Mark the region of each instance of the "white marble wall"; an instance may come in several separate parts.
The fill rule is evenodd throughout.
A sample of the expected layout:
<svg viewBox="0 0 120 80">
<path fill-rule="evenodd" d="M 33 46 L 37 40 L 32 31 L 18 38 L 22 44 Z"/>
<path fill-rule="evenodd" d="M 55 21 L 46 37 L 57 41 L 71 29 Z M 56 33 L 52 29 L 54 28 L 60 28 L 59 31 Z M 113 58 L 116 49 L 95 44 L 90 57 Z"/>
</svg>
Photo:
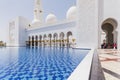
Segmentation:
<svg viewBox="0 0 120 80">
<path fill-rule="evenodd" d="M 77 31 L 77 39 L 78 47 L 83 47 L 87 48 L 85 47 L 89 48 L 94 47 L 98 47 L 98 0 L 77 0 L 78 15 L 77 28 L 76 27 Z"/>
<path fill-rule="evenodd" d="M 40 27 L 36 28 L 28 28 L 27 31 L 27 36 L 28 34 L 27 39 L 28 40 L 29 35 L 30 37 L 35 36 L 33 37 L 38 36 L 38 40 L 39 40 L 39 36 L 42 35 L 42 39 L 43 41 L 43 37 L 46 33 L 47 39 L 49 39 L 48 36 L 50 34 L 52 34 L 52 39 L 51 40 L 55 39 L 53 37 L 54 33 L 57 33 L 58 37 L 59 40 L 60 38 L 60 33 L 63 32 L 64 34 L 64 39 L 67 39 L 67 32 L 71 31 L 72 33 L 72 38 L 76 39 L 75 38 L 75 34 L 76 30 L 75 32 L 76 28 L 75 30 L 76 24 L 76 22 L 74 21 L 63 21 L 65 22 L 54 24 L 56 25 L 52 24 L 51 25 L 49 24 L 48 26 L 44 25 Z"/>
<path fill-rule="evenodd" d="M 28 27 L 30 22 L 29 20 L 23 17 L 19 17 L 19 27 L 18 25 L 19 29 L 19 46 L 26 46 L 27 36 L 26 27 Z"/>
<path fill-rule="evenodd" d="M 26 30 L 25 29 L 29 24 L 30 22 L 26 19 L 24 17 L 18 16 L 20 17 L 17 17 L 9 22 L 12 23 L 14 22 L 14 27 L 11 32 L 10 28 L 9 31 L 10 32 L 14 33 L 12 35 L 12 36 L 11 35 L 9 32 L 9 41 L 8 46 L 25 46 L 26 37 L 27 35 L 26 34 Z M 13 35 L 13 39 L 10 38 L 11 36 L 12 38 Z M 9 26 L 10 27 L 11 27 L 10 23 Z M 13 40 L 15 41 L 12 41 Z"/>
</svg>

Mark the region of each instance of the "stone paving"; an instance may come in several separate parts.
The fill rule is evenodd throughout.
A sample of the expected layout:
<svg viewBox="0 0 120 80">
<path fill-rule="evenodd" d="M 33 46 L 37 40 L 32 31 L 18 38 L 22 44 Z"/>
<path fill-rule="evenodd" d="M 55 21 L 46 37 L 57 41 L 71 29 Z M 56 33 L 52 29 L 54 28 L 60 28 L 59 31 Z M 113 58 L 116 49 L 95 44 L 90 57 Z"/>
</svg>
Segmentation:
<svg viewBox="0 0 120 80">
<path fill-rule="evenodd" d="M 120 80 L 120 50 L 110 49 L 100 49 L 98 50 L 99 56 L 99 57 L 101 64 L 105 77 L 106 80 Z"/>
</svg>

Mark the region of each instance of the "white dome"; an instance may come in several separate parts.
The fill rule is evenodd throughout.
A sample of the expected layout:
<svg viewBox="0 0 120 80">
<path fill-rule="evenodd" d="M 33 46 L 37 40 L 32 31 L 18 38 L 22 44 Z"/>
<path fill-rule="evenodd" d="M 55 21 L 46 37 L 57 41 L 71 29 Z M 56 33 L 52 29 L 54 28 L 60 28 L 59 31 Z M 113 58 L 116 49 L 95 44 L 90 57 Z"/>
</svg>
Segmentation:
<svg viewBox="0 0 120 80">
<path fill-rule="evenodd" d="M 55 15 L 50 13 L 46 18 L 45 22 L 46 20 L 46 23 L 53 23 L 57 21 L 57 17 Z"/>
<path fill-rule="evenodd" d="M 32 27 L 35 26 L 33 27 L 37 26 L 35 27 L 42 25 L 43 22 L 39 21 L 41 20 L 34 19 L 30 25 L 29 27 Z"/>
<path fill-rule="evenodd" d="M 76 19 L 77 11 L 77 10 L 76 6 L 73 6 L 69 8 L 67 12 L 66 17 L 68 19 Z"/>
</svg>

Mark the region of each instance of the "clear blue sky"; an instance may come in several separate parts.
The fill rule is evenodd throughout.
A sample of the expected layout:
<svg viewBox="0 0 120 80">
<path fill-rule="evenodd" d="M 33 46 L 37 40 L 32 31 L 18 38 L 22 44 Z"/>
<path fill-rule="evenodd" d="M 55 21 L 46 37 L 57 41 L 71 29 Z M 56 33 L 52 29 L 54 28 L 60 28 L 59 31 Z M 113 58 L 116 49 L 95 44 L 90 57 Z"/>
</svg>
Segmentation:
<svg viewBox="0 0 120 80">
<path fill-rule="evenodd" d="M 0 40 L 2 40 L 7 41 L 8 37 L 8 24 L 11 19 L 13 19 L 18 16 L 23 16 L 31 20 L 32 22 L 33 16 L 34 0 L 0 0 Z M 66 13 L 66 12 L 71 6 L 76 5 L 76 0 L 42 0 L 42 2 L 43 6 L 42 4 L 44 11 L 44 19 L 50 12 L 51 14 L 51 12 L 55 14 L 59 20 L 65 19 Z"/>
</svg>

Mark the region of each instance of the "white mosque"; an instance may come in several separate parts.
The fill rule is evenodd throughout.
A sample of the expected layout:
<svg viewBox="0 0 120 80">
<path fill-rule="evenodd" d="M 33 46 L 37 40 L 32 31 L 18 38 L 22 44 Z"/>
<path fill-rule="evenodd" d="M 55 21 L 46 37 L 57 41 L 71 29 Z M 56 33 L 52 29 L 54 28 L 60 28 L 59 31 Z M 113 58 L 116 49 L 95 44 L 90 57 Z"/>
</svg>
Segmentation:
<svg viewBox="0 0 120 80">
<path fill-rule="evenodd" d="M 118 50 L 120 47 L 120 32 L 119 34 L 120 28 L 120 8 L 119 10 L 120 4 L 120 0 L 76 0 L 76 5 L 70 7 L 68 11 L 66 11 L 66 19 L 62 21 L 58 21 L 57 16 L 56 16 L 52 13 L 49 14 L 44 21 L 43 16 L 44 12 L 42 8 L 42 5 L 41 0 L 35 0 L 34 13 L 34 17 L 33 21 L 29 21 L 29 20 L 25 18 L 20 16 L 14 19 L 9 22 L 9 46 L 54 46 L 63 46 L 68 47 L 66 46 L 72 47 L 91 48 L 100 48 L 103 41 L 112 45 L 113 43 L 117 43 Z"/>
</svg>

